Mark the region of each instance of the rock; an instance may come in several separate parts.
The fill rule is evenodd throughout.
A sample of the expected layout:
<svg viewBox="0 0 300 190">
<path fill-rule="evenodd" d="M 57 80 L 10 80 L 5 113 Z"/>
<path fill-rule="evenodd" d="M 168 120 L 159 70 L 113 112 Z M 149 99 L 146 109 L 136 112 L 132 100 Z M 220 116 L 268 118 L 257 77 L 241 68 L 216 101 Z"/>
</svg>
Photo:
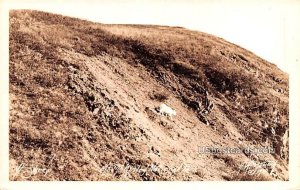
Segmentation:
<svg viewBox="0 0 300 190">
<path fill-rule="evenodd" d="M 100 109 L 99 107 L 98 107 L 94 109 L 93 114 L 96 115 L 97 115 Z"/>
</svg>

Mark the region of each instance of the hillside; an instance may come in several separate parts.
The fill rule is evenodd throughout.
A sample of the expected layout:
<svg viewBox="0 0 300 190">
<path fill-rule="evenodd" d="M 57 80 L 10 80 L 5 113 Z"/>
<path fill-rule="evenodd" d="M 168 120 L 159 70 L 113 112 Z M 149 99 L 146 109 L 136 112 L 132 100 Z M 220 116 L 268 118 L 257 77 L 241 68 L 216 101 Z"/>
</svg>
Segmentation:
<svg viewBox="0 0 300 190">
<path fill-rule="evenodd" d="M 242 48 L 215 36 L 178 27 L 147 25 L 106 25 L 39 11 L 21 10 L 11 10 L 10 15 L 10 26 L 9 47 L 10 55 L 9 68 L 10 116 L 9 120 L 10 144 L 10 180 L 288 180 L 288 158 L 289 98 L 288 75 L 269 62 Z M 200 153 L 203 147 L 218 148 L 222 150 L 228 148 L 261 150 L 272 147 L 272 151 L 267 153 L 250 153 L 246 151 L 238 153 Z M 176 115 L 159 114 L 161 102 L 165 104 L 176 111 Z"/>
</svg>

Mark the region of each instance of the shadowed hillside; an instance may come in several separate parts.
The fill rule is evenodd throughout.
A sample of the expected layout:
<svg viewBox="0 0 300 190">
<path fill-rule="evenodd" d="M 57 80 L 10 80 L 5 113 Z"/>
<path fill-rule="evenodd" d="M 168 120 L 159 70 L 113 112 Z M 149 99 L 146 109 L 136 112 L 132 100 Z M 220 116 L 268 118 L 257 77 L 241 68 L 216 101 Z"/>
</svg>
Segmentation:
<svg viewBox="0 0 300 190">
<path fill-rule="evenodd" d="M 12 10 L 10 14 L 10 32 L 9 41 L 10 60 L 9 64 L 10 116 L 9 123 L 10 135 L 10 180 L 288 180 L 288 125 L 289 121 L 288 98 L 288 75 L 275 66 L 244 49 L 215 36 L 178 27 L 147 25 L 106 25 L 48 13 L 26 10 Z M 214 149 L 265 150 L 270 147 L 271 152 L 229 152 L 201 153 L 202 147 L 210 151 Z M 176 115 L 161 114 L 160 103 L 165 104 L 176 111 Z"/>
</svg>

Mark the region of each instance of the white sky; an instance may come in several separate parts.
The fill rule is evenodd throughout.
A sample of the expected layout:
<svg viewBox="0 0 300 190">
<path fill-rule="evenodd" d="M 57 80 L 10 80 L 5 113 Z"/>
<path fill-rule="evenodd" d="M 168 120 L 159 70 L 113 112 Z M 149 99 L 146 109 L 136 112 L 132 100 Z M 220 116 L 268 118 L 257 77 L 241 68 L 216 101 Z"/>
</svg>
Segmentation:
<svg viewBox="0 0 300 190">
<path fill-rule="evenodd" d="M 291 62 L 298 62 L 300 49 L 299 48 L 300 43 L 299 36 L 295 34 L 300 33 L 300 26 L 297 22 L 300 17 L 300 1 L 258 1 L 253 0 L 249 1 L 212 0 L 208 1 L 180 0 L 154 0 L 150 1 L 140 0 L 116 0 L 112 1 L 104 0 L 92 0 L 88 1 L 55 1 L 61 3 L 45 3 L 45 1 L 31 1 L 34 3 L 24 3 L 24 1 L 17 1 L 17 3 L 9 3 L 9 8 L 25 8 L 42 10 L 90 20 L 103 23 L 128 24 L 150 24 L 179 26 L 212 34 L 218 36 L 243 47 L 253 52 L 259 56 L 275 64 L 284 71 L 288 72 Z"/>
</svg>

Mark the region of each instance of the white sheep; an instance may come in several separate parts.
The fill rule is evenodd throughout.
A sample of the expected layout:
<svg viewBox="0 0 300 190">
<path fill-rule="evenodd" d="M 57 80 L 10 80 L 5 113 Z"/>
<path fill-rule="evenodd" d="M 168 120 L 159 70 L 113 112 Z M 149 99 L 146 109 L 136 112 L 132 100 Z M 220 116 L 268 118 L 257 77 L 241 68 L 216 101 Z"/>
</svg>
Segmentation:
<svg viewBox="0 0 300 190">
<path fill-rule="evenodd" d="M 172 116 L 176 116 L 176 111 L 171 108 L 165 104 L 163 103 L 161 103 L 158 112 L 159 110 L 159 113 L 163 115 L 170 116 L 170 117 Z"/>
</svg>

